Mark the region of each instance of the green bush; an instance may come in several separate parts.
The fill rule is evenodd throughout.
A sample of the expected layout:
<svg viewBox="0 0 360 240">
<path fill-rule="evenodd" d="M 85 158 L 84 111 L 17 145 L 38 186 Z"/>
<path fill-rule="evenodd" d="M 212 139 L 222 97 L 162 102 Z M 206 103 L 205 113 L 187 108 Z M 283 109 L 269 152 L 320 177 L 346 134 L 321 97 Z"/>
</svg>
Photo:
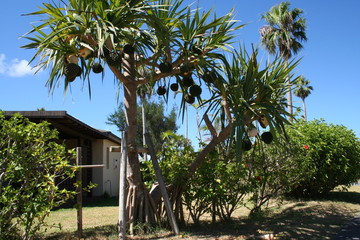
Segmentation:
<svg viewBox="0 0 360 240">
<path fill-rule="evenodd" d="M 328 124 L 321 120 L 315 120 L 310 122 L 300 121 L 294 123 L 291 127 L 287 127 L 287 136 L 277 136 L 275 141 L 270 144 L 265 144 L 257 139 L 253 150 L 244 154 L 243 159 L 249 167 L 251 178 L 249 178 L 249 183 L 252 187 L 252 191 L 250 199 L 253 203 L 252 211 L 260 210 L 263 205 L 267 203 L 270 198 L 288 195 L 299 197 L 315 197 L 327 193 L 340 185 L 347 186 L 357 181 L 360 177 L 360 143 L 353 131 L 347 129 L 343 126 Z"/>
<path fill-rule="evenodd" d="M 232 214 L 239 206 L 244 198 L 246 193 L 249 189 L 247 181 L 248 170 L 239 163 L 235 161 L 235 149 L 223 150 L 226 149 L 224 142 L 214 149 L 197 170 L 195 175 L 189 179 L 185 188 L 182 193 L 182 198 L 178 199 L 178 195 L 172 196 L 177 199 L 172 199 L 174 203 L 181 203 L 186 207 L 194 223 L 199 222 L 201 216 L 207 213 L 211 214 L 215 220 L 216 216 L 222 220 L 229 220 Z M 188 173 L 189 166 L 194 160 L 197 154 L 194 150 L 189 141 L 182 136 L 168 132 L 164 134 L 164 139 L 162 151 L 158 154 L 159 162 L 166 183 L 171 184 L 176 190 L 176 186 L 181 186 Z M 144 179 L 150 189 L 150 185 L 155 179 L 151 164 L 148 160 L 143 165 L 142 171 Z"/>
<path fill-rule="evenodd" d="M 44 122 L 37 124 L 31 122 L 27 119 L 17 114 L 9 119 L 5 119 L 4 115 L 0 111 L 0 233 L 1 239 L 32 239 L 42 226 L 44 226 L 44 220 L 52 208 L 60 205 L 72 196 L 73 192 L 59 189 L 56 183 L 57 180 L 63 180 L 74 175 L 74 170 L 68 166 L 68 161 L 69 157 L 74 157 L 73 152 L 67 152 L 64 146 L 54 143 L 57 138 L 57 131 L 49 129 L 49 123 Z"/>
<path fill-rule="evenodd" d="M 176 134 L 170 131 L 163 132 L 163 142 L 161 151 L 156 155 L 159 160 L 159 164 L 162 171 L 162 175 L 166 184 L 177 184 L 182 181 L 188 172 L 188 166 L 192 161 L 194 157 L 194 150 L 192 146 L 190 141 L 184 137 Z M 154 169 L 151 161 L 143 161 L 141 164 L 142 178 L 148 189 L 150 189 L 152 185 L 156 180 Z"/>
<path fill-rule="evenodd" d="M 182 200 L 181 196 L 182 192 L 178 186 L 181 186 L 188 173 L 188 167 L 194 159 L 194 150 L 189 140 L 182 136 L 169 131 L 163 133 L 163 143 L 161 151 L 157 155 L 164 180 L 167 185 L 167 189 L 169 193 L 170 200 L 173 204 L 175 214 L 181 222 L 184 222 L 184 218 L 182 204 Z M 156 179 L 153 166 L 151 161 L 143 161 L 141 170 L 142 172 L 142 177 L 148 189 L 155 186 Z M 158 207 L 159 213 L 161 216 L 165 212 L 161 212 L 166 208 Z M 155 194 L 155 203 L 160 203 L 160 199 L 157 198 L 157 194 Z"/>
<path fill-rule="evenodd" d="M 247 181 L 251 189 L 249 192 L 249 199 L 251 203 L 248 205 L 252 213 L 256 213 L 274 197 L 280 198 L 285 194 L 305 176 L 304 174 L 310 173 L 307 163 L 302 160 L 307 156 L 307 152 L 302 143 L 295 143 L 289 144 L 289 138 L 282 136 L 277 136 L 271 144 L 266 144 L 258 137 L 253 139 L 254 143 L 252 150 L 244 153 L 243 158 L 244 165 L 249 169 L 249 173 Z"/>
<path fill-rule="evenodd" d="M 204 214 L 207 213 L 212 215 L 212 220 L 215 221 L 217 216 L 221 221 L 226 221 L 230 220 L 233 213 L 237 209 L 244 203 L 244 199 L 247 193 L 251 190 L 248 181 L 248 169 L 241 164 L 241 162 L 236 161 L 236 151 L 234 147 L 228 148 L 225 142 L 220 144 L 206 157 L 206 161 L 203 162 L 197 170 L 196 174 L 189 182 L 189 186 L 184 193 L 184 201 L 194 222 L 198 222 L 200 217 Z"/>
<path fill-rule="evenodd" d="M 307 168 L 300 172 L 302 180 L 298 183 L 293 185 L 292 194 L 298 196 L 316 196 L 328 193 L 336 187 L 340 185 L 348 186 L 353 183 L 357 182 L 360 177 L 360 143 L 352 130 L 348 130 L 345 126 L 328 124 L 321 120 L 316 120 L 308 122 L 302 121 L 295 124 L 293 129 L 288 132 L 291 140 L 289 144 L 302 145 L 307 152 L 306 156 L 300 159 Z"/>
</svg>

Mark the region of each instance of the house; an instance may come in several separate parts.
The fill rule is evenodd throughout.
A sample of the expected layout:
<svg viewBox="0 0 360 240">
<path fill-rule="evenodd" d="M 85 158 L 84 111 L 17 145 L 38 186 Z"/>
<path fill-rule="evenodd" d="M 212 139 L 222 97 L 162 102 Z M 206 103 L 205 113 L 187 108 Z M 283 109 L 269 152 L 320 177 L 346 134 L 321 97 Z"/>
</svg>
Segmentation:
<svg viewBox="0 0 360 240">
<path fill-rule="evenodd" d="M 121 146 L 121 140 L 119 137 L 108 131 L 96 129 L 90 126 L 70 115 L 65 111 L 3 111 L 5 116 L 9 117 L 16 113 L 19 113 L 33 122 L 37 123 L 43 121 L 49 122 L 53 128 L 57 129 L 59 133 L 59 142 L 65 144 L 67 148 L 72 149 L 70 148 L 82 147 L 82 165 L 99 165 L 103 164 L 105 166 L 98 168 L 84 168 L 82 172 L 82 178 L 83 186 L 87 185 L 91 182 L 98 185 L 89 192 L 84 193 L 84 196 L 90 197 L 103 196 L 106 194 L 110 196 L 117 196 L 119 192 L 119 166 L 121 153 L 117 152 L 110 152 L 110 146 Z M 68 182 L 66 187 L 71 187 L 73 182 Z"/>
</svg>

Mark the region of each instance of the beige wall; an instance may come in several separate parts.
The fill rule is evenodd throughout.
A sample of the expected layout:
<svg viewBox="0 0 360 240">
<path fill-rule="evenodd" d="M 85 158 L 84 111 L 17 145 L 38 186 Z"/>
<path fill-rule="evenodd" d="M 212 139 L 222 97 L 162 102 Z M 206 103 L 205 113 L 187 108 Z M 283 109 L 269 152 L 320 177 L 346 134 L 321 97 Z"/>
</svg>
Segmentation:
<svg viewBox="0 0 360 240">
<path fill-rule="evenodd" d="M 110 152 L 109 150 L 111 146 L 119 146 L 115 143 L 106 139 L 104 140 L 97 140 L 93 142 L 93 154 L 93 164 L 104 164 L 104 168 L 93 168 L 92 178 L 93 178 L 92 182 L 98 184 L 98 186 L 92 190 L 93 196 L 103 196 L 105 192 L 111 197 L 118 196 L 119 180 L 119 168 L 121 153 L 117 152 Z"/>
</svg>

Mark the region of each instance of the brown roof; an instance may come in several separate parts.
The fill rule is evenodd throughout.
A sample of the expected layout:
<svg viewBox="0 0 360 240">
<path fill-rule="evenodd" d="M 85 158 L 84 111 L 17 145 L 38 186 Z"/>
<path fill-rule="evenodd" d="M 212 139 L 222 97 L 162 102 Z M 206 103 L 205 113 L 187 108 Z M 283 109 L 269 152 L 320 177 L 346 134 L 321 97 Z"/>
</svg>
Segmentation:
<svg viewBox="0 0 360 240">
<path fill-rule="evenodd" d="M 2 111 L 6 117 L 9 117 L 16 113 L 18 113 L 34 122 L 46 121 L 52 124 L 52 126 L 58 129 L 61 138 L 76 138 L 80 136 L 93 138 L 94 139 L 107 139 L 119 144 L 121 144 L 121 138 L 120 138 L 109 131 L 101 130 L 96 129 L 86 124 L 81 121 L 70 115 L 65 111 Z"/>
</svg>

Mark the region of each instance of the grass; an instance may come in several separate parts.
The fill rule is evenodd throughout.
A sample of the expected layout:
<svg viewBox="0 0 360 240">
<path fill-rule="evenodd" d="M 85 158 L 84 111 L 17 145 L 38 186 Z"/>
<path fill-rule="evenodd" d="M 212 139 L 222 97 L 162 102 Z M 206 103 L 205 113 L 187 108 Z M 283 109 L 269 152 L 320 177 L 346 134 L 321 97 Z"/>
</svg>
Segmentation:
<svg viewBox="0 0 360 240">
<path fill-rule="evenodd" d="M 326 198 L 309 201 L 301 201 L 273 202 L 269 209 L 256 216 L 249 218 L 247 216 L 248 211 L 241 209 L 234 215 L 234 220 L 230 222 L 218 222 L 213 224 L 205 220 L 199 225 L 180 226 L 181 236 L 173 236 L 168 230 L 158 230 L 152 234 L 130 237 L 130 239 L 145 239 L 149 240 L 156 239 L 172 240 L 187 239 L 204 239 L 223 240 L 258 239 L 267 235 L 275 236 L 275 239 L 330 239 L 349 221 L 360 212 L 360 186 L 352 186 L 348 192 L 343 192 L 335 191 L 329 194 Z M 118 209 L 116 199 L 103 200 L 99 206 L 95 203 L 85 206 L 83 210 L 83 215 L 84 237 L 87 239 L 117 239 L 117 233 L 116 224 L 118 217 Z M 43 235 L 47 239 L 76 239 L 76 210 L 72 209 L 62 209 L 52 212 L 47 220 L 49 224 L 61 224 L 62 228 L 51 228 Z"/>
</svg>

